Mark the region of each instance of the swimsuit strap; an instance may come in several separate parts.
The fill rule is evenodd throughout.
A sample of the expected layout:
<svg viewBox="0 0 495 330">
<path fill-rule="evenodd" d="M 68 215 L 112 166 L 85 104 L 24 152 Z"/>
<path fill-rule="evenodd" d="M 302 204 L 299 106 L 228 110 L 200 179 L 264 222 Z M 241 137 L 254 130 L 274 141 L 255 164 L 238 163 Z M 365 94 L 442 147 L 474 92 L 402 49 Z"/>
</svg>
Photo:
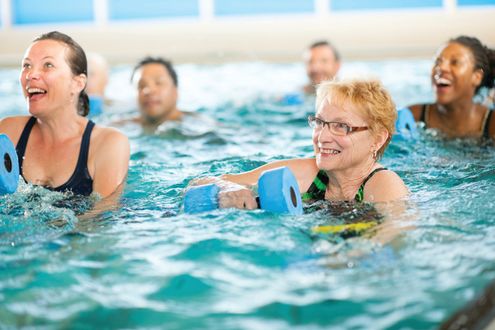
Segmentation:
<svg viewBox="0 0 495 330">
<path fill-rule="evenodd" d="M 320 170 L 309 188 L 308 191 L 303 194 L 302 193 L 302 198 L 304 201 L 315 200 L 323 200 L 325 197 L 326 188 L 329 181 L 329 179 L 325 171 L 324 170 Z"/>
<path fill-rule="evenodd" d="M 420 121 L 424 123 L 425 125 L 426 128 L 427 126 L 427 120 L 430 107 L 429 104 L 423 104 L 421 112 Z"/>
<path fill-rule="evenodd" d="M 67 182 L 59 186 L 54 188 L 48 187 L 47 188 L 54 191 L 71 191 L 76 194 L 83 195 L 87 195 L 91 194 L 92 190 L 92 185 L 93 181 L 89 173 L 87 165 L 89 150 L 91 133 L 95 125 L 93 121 L 89 120 L 84 131 L 81 143 L 80 150 L 76 167 L 72 175 Z"/>
<path fill-rule="evenodd" d="M 22 169 L 23 161 L 26 149 L 27 144 L 31 131 L 33 127 L 36 122 L 36 118 L 33 116 L 31 116 L 28 121 L 27 121 L 23 130 L 16 146 L 16 151 L 18 158 L 19 170 L 21 177 L 23 177 L 23 173 Z"/>
<path fill-rule="evenodd" d="M 493 112 L 492 110 L 488 109 L 487 109 L 483 123 L 482 128 L 482 137 L 488 139 L 490 138 L 490 133 L 489 131 L 491 119 Z"/>
<path fill-rule="evenodd" d="M 387 170 L 387 168 L 381 167 L 379 168 L 377 168 L 370 173 L 365 179 L 359 188 L 357 194 L 356 192 L 355 198 L 354 198 L 356 202 L 362 202 L 364 199 L 364 188 L 367 182 L 378 172 L 385 170 Z"/>
</svg>

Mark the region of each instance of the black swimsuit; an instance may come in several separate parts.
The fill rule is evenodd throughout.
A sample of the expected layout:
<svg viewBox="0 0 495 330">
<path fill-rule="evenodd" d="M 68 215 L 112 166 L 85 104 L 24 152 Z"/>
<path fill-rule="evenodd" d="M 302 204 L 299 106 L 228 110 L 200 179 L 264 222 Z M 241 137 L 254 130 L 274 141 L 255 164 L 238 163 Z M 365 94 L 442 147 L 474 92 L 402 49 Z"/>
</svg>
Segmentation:
<svg viewBox="0 0 495 330">
<path fill-rule="evenodd" d="M 88 169 L 87 164 L 91 133 L 95 124 L 90 119 L 83 134 L 80 150 L 76 167 L 72 175 L 67 182 L 57 187 L 44 187 L 53 191 L 63 192 L 70 191 L 75 194 L 87 196 L 91 194 L 93 190 L 93 180 L 90 175 Z M 27 183 L 24 177 L 22 168 L 24 155 L 31 130 L 36 122 L 36 117 L 31 117 L 26 124 L 16 147 L 16 150 L 19 162 L 19 168 L 20 174 Z"/>
<path fill-rule="evenodd" d="M 305 201 L 310 201 L 321 200 L 325 199 L 325 194 L 327 185 L 329 181 L 328 175 L 324 170 L 320 170 L 306 193 L 302 194 L 302 199 Z M 362 202 L 364 199 L 364 188 L 366 184 L 373 175 L 380 171 L 387 170 L 387 168 L 381 167 L 372 171 L 365 179 L 359 188 L 355 196 L 354 200 L 357 202 Z"/>
<path fill-rule="evenodd" d="M 487 139 L 491 138 L 490 137 L 489 129 L 489 125 L 492 115 L 494 111 L 492 111 L 488 109 L 482 126 L 482 138 Z M 420 118 L 420 122 L 422 122 L 425 124 L 425 128 L 429 127 L 428 126 L 427 121 L 428 115 L 430 108 L 430 104 L 423 104 L 422 106 Z"/>
</svg>

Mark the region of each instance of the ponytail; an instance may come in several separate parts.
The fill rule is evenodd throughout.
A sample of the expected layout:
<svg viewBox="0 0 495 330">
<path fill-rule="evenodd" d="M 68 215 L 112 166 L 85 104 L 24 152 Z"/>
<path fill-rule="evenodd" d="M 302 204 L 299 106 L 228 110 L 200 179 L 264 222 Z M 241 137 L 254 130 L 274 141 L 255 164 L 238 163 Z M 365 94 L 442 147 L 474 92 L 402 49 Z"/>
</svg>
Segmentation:
<svg viewBox="0 0 495 330">
<path fill-rule="evenodd" d="M 494 86 L 495 72 L 495 51 L 487 47 L 480 42 L 480 40 L 474 37 L 464 36 L 460 36 L 449 40 L 452 42 L 460 44 L 470 49 L 473 55 L 475 62 L 475 69 L 482 70 L 483 74 L 483 78 L 480 84 L 475 88 L 475 93 L 476 95 L 483 86 L 489 89 Z"/>
<path fill-rule="evenodd" d="M 79 95 L 77 110 L 79 115 L 86 117 L 89 113 L 90 111 L 89 98 L 85 90 L 83 90 Z"/>
<path fill-rule="evenodd" d="M 485 47 L 485 51 L 488 59 L 489 65 L 487 71 L 488 72 L 484 72 L 484 76 L 481 85 L 490 89 L 494 87 L 495 83 L 495 51 L 494 49 L 490 49 L 487 47 Z"/>
</svg>

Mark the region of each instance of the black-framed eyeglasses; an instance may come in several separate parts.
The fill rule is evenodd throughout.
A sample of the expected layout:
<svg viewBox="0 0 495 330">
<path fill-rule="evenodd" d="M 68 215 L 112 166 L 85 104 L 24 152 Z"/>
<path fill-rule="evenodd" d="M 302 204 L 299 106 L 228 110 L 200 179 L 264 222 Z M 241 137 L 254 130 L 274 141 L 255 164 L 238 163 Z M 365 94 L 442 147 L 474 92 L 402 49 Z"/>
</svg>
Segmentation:
<svg viewBox="0 0 495 330">
<path fill-rule="evenodd" d="M 368 126 L 349 126 L 348 124 L 340 122 L 325 121 L 321 119 L 311 115 L 308 118 L 308 123 L 311 128 L 320 130 L 327 126 L 332 134 L 340 136 L 344 136 L 349 134 L 353 132 L 363 131 L 368 129 Z"/>
</svg>

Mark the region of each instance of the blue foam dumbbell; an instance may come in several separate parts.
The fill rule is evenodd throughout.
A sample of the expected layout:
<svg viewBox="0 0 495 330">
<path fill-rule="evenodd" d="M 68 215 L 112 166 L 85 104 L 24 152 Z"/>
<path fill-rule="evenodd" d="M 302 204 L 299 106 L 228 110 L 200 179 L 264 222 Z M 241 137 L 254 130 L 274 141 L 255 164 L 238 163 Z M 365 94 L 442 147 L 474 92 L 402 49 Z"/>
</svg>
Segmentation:
<svg viewBox="0 0 495 330">
<path fill-rule="evenodd" d="M 293 93 L 289 93 L 285 95 L 280 99 L 280 103 L 283 105 L 292 106 L 296 105 L 300 105 L 304 103 L 304 94 L 295 92 Z"/>
<path fill-rule="evenodd" d="M 402 109 L 398 109 L 397 113 L 398 117 L 395 125 L 396 131 L 397 136 L 404 139 L 416 138 L 418 134 L 417 131 L 417 126 L 413 115 L 409 108 L 403 108 Z"/>
<path fill-rule="evenodd" d="M 13 145 L 9 138 L 4 134 L 0 134 L 0 195 L 12 193 L 16 191 L 18 185 L 19 177 L 19 171 L 17 154 Z"/>
<path fill-rule="evenodd" d="M 89 103 L 90 109 L 89 116 L 94 117 L 99 115 L 103 113 L 104 102 L 103 97 L 99 96 L 91 95 L 89 97 Z"/>
<path fill-rule="evenodd" d="M 258 190 L 259 198 L 258 205 L 261 209 L 276 213 L 280 213 L 296 215 L 300 215 L 303 213 L 302 206 L 302 202 L 297 181 L 288 167 L 281 167 L 275 169 L 264 171 L 261 175 L 258 181 Z M 218 208 L 218 199 L 219 187 L 214 184 L 209 184 L 192 188 L 187 191 L 184 198 L 184 211 L 187 213 L 196 213 L 214 210 Z"/>
</svg>

